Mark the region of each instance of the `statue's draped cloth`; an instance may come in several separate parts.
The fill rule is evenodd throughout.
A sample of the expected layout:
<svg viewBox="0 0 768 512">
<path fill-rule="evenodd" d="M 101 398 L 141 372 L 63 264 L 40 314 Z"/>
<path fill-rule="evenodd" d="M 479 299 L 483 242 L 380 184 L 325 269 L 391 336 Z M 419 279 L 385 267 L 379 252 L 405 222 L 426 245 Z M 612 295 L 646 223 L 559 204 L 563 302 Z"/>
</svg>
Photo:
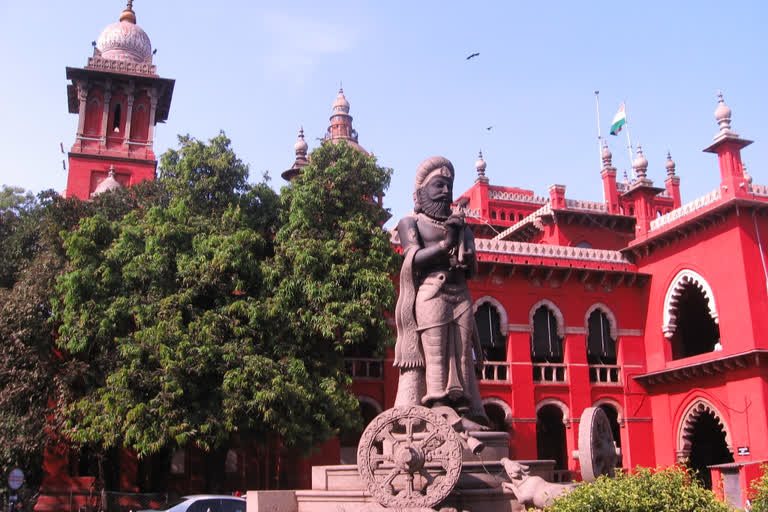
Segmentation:
<svg viewBox="0 0 768 512">
<path fill-rule="evenodd" d="M 409 247 L 405 252 L 405 257 L 400 276 L 400 292 L 395 311 L 397 330 L 394 365 L 402 369 L 395 406 L 428 405 L 437 400 L 465 401 L 472 413 L 484 416 L 476 378 L 473 349 L 479 346 L 479 339 L 475 325 L 471 297 L 466 284 L 446 284 L 446 273 L 441 271 L 432 272 L 419 284 L 413 268 L 413 259 L 419 247 Z"/>
</svg>

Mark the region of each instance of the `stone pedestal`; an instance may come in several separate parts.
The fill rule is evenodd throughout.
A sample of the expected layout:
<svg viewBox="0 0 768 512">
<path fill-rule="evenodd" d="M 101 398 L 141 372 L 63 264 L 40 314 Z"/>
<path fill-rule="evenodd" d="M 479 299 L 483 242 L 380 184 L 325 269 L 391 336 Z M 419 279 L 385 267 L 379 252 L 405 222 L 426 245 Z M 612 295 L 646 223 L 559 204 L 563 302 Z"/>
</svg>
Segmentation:
<svg viewBox="0 0 768 512">
<path fill-rule="evenodd" d="M 360 476 L 356 465 L 330 465 L 312 467 L 312 489 L 291 491 L 248 491 L 247 512 L 366 512 L 399 510 L 380 506 L 367 489 Z M 461 474 L 456 485 L 448 498 L 433 508 L 453 507 L 460 511 L 483 512 L 515 512 L 523 509 L 509 490 L 503 489 L 500 483 L 509 481 L 500 460 L 508 455 L 508 434 L 499 432 L 479 432 L 471 434 L 485 444 L 486 448 L 478 456 L 464 449 Z M 553 471 L 554 461 L 519 461 L 530 467 L 530 473 L 550 480 Z"/>
</svg>

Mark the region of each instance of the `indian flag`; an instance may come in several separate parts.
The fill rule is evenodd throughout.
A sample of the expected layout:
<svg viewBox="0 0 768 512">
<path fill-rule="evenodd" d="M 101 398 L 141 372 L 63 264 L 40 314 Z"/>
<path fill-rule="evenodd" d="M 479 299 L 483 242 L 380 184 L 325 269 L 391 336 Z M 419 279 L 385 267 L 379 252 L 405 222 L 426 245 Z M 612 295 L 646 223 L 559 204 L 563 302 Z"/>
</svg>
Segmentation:
<svg viewBox="0 0 768 512">
<path fill-rule="evenodd" d="M 618 135 L 622 128 L 627 122 L 626 117 L 625 109 L 625 105 L 623 102 L 620 108 L 614 117 L 611 125 L 610 132 L 611 135 Z"/>
</svg>

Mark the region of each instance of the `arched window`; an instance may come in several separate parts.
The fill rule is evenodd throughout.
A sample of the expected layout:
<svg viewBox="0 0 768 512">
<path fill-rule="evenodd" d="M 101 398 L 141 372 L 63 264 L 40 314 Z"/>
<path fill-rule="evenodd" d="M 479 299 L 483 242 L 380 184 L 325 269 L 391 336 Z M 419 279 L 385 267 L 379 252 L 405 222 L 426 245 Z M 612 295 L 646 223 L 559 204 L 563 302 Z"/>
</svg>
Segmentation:
<svg viewBox="0 0 768 512">
<path fill-rule="evenodd" d="M 556 316 L 554 311 L 545 305 L 541 305 L 535 312 L 533 316 L 533 330 L 531 338 L 531 358 L 534 363 L 563 363 L 563 349 L 562 338 L 559 334 L 558 324 Z"/>
<path fill-rule="evenodd" d="M 122 112 L 121 104 L 117 103 L 114 109 L 112 122 L 111 127 L 112 132 L 118 132 L 121 130 Z"/>
<path fill-rule="evenodd" d="M 679 273 L 672 282 L 666 296 L 664 306 L 664 321 L 663 330 L 666 337 L 670 340 L 673 360 L 715 351 L 720 349 L 720 335 L 717 311 L 715 305 L 712 291 L 707 282 L 698 274 L 690 270 L 684 270 Z"/>
<path fill-rule="evenodd" d="M 587 355 L 587 360 L 590 365 L 615 365 L 617 361 L 616 348 L 616 342 L 611 333 L 611 325 L 607 314 L 601 309 L 597 308 L 588 316 Z"/>
<path fill-rule="evenodd" d="M 491 303 L 487 302 L 480 305 L 475 313 L 475 319 L 479 335 L 485 361 L 506 361 L 506 341 L 501 329 L 500 315 L 498 310 Z"/>
<path fill-rule="evenodd" d="M 357 449 L 360 438 L 364 429 L 376 416 L 382 412 L 382 406 L 374 399 L 364 395 L 358 396 L 359 406 L 358 412 L 361 418 L 360 424 L 362 428 L 358 429 L 346 429 L 341 432 L 340 437 L 340 458 L 341 464 L 357 464 Z"/>
</svg>

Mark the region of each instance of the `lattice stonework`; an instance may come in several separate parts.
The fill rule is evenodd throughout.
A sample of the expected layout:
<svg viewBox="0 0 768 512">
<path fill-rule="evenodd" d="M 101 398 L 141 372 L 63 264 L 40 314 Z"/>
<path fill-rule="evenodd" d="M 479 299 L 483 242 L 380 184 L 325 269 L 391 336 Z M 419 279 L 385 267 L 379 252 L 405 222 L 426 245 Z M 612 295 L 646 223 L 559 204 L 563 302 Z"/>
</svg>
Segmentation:
<svg viewBox="0 0 768 512">
<path fill-rule="evenodd" d="M 708 301 L 708 313 L 715 323 L 719 323 L 718 315 L 713 292 L 710 286 L 702 276 L 692 270 L 687 269 L 679 272 L 672 281 L 667 291 L 664 302 L 663 311 L 663 321 L 662 330 L 666 338 L 671 339 L 675 332 L 677 327 L 677 320 L 679 304 L 679 298 L 686 286 L 696 286 Z"/>
<path fill-rule="evenodd" d="M 725 440 L 729 451 L 733 452 L 731 435 L 721 414 L 711 403 L 702 398 L 697 398 L 688 406 L 682 417 L 678 431 L 677 446 L 677 457 L 678 461 L 682 462 L 690 456 L 692 447 L 691 437 L 696 423 L 701 415 L 710 412 L 722 427 L 725 434 Z"/>
</svg>

